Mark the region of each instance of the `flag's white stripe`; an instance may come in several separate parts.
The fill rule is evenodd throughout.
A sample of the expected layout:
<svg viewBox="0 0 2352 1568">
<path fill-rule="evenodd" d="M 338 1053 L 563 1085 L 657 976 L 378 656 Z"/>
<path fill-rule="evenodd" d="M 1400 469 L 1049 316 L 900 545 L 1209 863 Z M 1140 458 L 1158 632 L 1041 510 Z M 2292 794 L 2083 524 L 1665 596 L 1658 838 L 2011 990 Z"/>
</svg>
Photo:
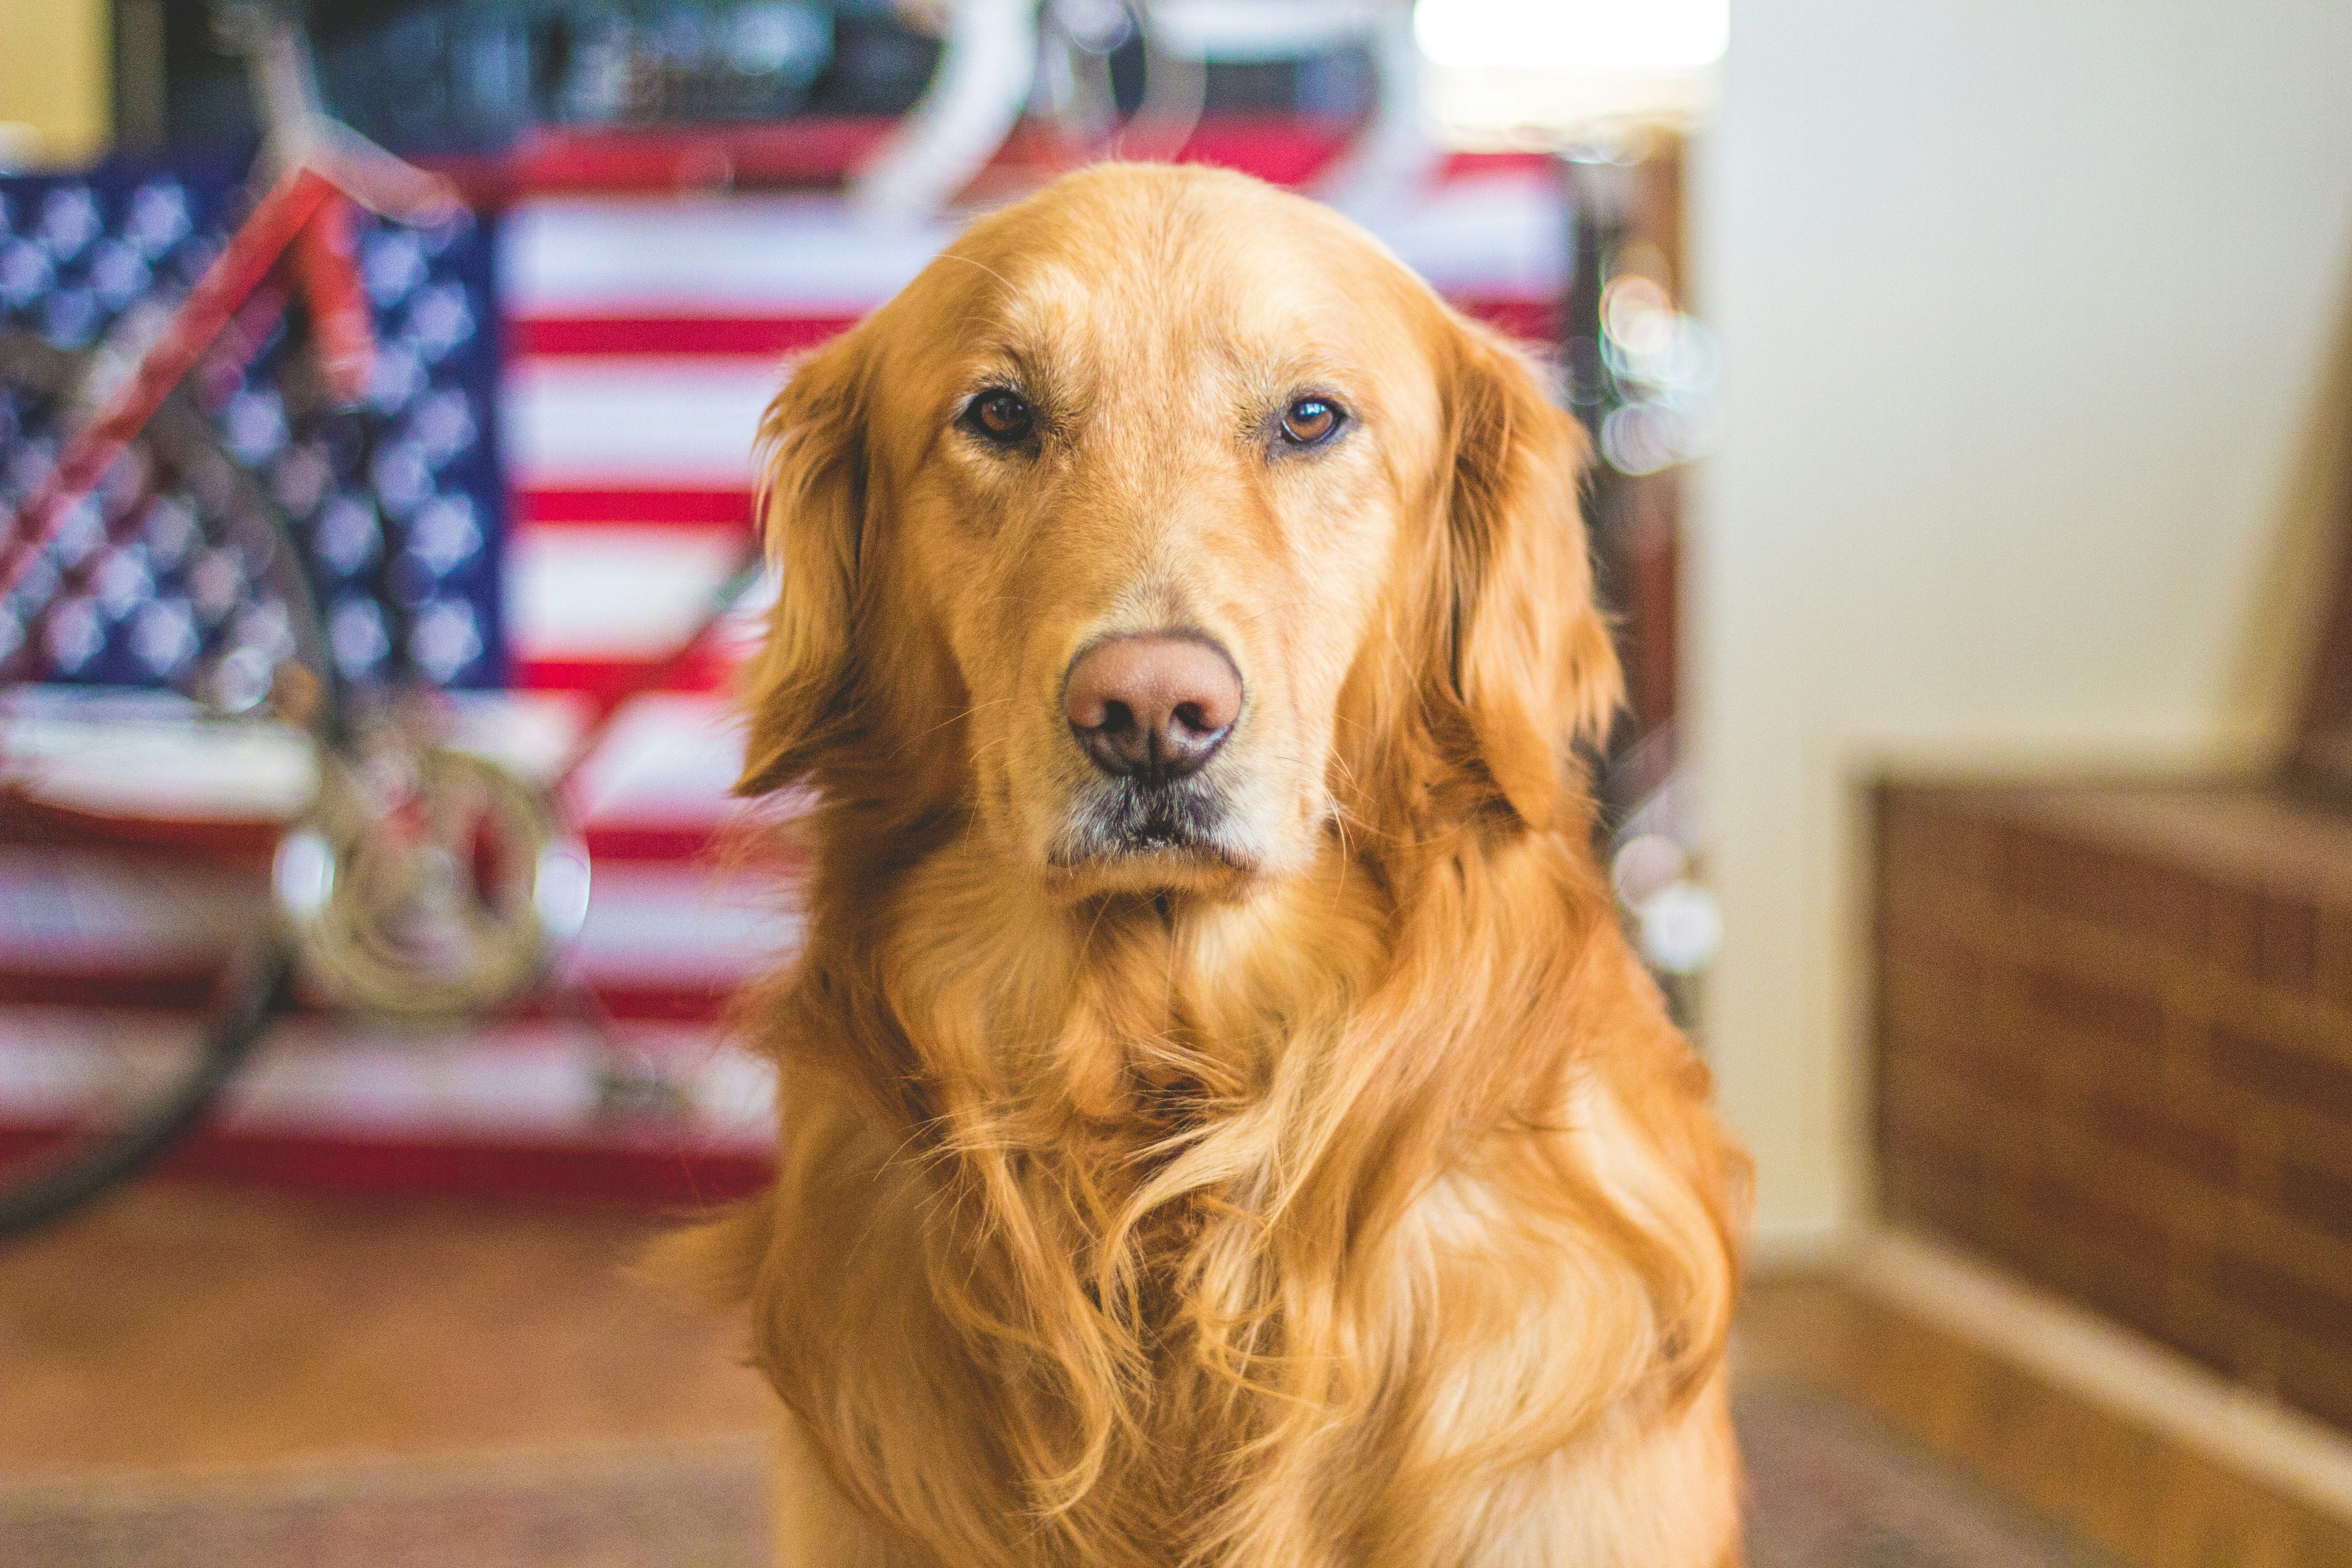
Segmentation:
<svg viewBox="0 0 2352 1568">
<path fill-rule="evenodd" d="M 1560 193 L 1541 176 L 1524 172 L 1510 172 L 1444 183 L 1372 225 L 1373 232 L 1441 294 L 1480 302 L 1519 300 L 1550 304 L 1565 292 L 1572 269 L 1570 216 Z"/>
<path fill-rule="evenodd" d="M 122 705 L 78 702 L 57 714 L 12 719 L 8 739 L 15 778 L 37 782 L 41 798 L 105 816 L 215 822 L 284 821 L 305 807 L 316 785 L 310 744 L 299 731 L 271 727 L 208 723 L 187 710 L 125 712 Z M 617 717 L 577 783 L 586 821 L 593 826 L 670 827 L 716 825 L 735 808 L 729 793 L 741 764 L 742 727 L 726 695 L 655 694 L 633 700 Z M 542 777 L 571 752 L 579 733 L 577 703 L 561 693 L 456 693 L 452 702 L 451 743 L 498 757 L 530 777 Z M 45 850 L 0 880 L 0 909 L 24 898 L 37 902 Z M 0 850 L 0 865 L 19 866 L 7 856 L 32 852 Z"/>
<path fill-rule="evenodd" d="M 889 299 L 954 237 L 951 226 L 892 232 L 860 225 L 835 197 L 780 196 L 679 205 L 657 200 L 525 202 L 509 215 L 502 238 L 503 309 L 518 317 L 743 316 L 859 316 Z M 1539 172 L 1508 170 L 1444 180 L 1370 217 L 1371 230 L 1441 291 L 1484 300 L 1552 300 L 1566 287 L 1571 264 L 1567 205 L 1559 188 Z"/>
<path fill-rule="evenodd" d="M 584 975 L 597 984 L 730 986 L 775 968 L 799 948 L 804 928 L 790 881 L 780 874 L 750 871 L 724 874 L 706 866 L 599 861 L 592 869 L 592 897 L 577 947 Z"/>
<path fill-rule="evenodd" d="M 713 594 L 741 553 L 741 539 L 734 531 L 665 528 L 532 529 L 518 531 L 509 542 L 506 609 L 509 647 L 521 659 L 651 659 L 674 650 L 702 622 Z"/>
<path fill-rule="evenodd" d="M 720 695 L 655 693 L 637 700 L 617 715 L 602 745 L 574 783 L 590 822 L 700 826 L 724 818 L 733 807 L 731 790 L 743 767 L 743 722 L 727 698 Z"/>
<path fill-rule="evenodd" d="M 299 1018 L 273 1030 L 268 1047 L 230 1086 L 213 1124 L 229 1131 L 514 1141 L 593 1139 L 605 1129 L 600 1095 L 603 1075 L 617 1064 L 601 1040 L 576 1026 L 538 1023 L 455 1027 L 431 1036 L 352 1021 Z M 0 1036 L 0 1124 L 30 1122 L 68 1112 L 110 1082 L 122 1058 L 174 1049 L 169 1025 L 139 1016 L 76 1008 L 8 1008 Z M 704 1028 L 632 1025 L 623 1036 L 625 1046 L 682 1092 L 693 1114 L 687 1126 L 667 1130 L 676 1143 L 716 1151 L 761 1153 L 773 1142 L 773 1068 Z"/>
<path fill-rule="evenodd" d="M 157 973 L 219 953 L 225 936 L 253 913 L 252 883 L 194 869 L 131 869 L 110 856 L 73 850 L 1 851 L 0 953 L 16 973 L 66 975 Z M 583 977 L 598 984 L 727 988 L 772 969 L 797 949 L 803 931 L 791 879 L 780 871 L 749 870 L 723 874 L 710 867 L 604 860 L 593 865 L 590 904 L 575 949 Z"/>
<path fill-rule="evenodd" d="M 770 313 L 781 305 L 814 315 L 859 314 L 887 299 L 910 279 L 956 233 L 952 226 L 898 230 L 857 221 L 837 196 L 781 195 L 681 202 L 674 199 L 533 200 L 519 204 L 505 219 L 500 247 L 504 310 L 514 315 L 616 313 L 688 313 L 718 316 Z"/>
<path fill-rule="evenodd" d="M 315 792 L 315 757 L 309 739 L 292 728 L 257 723 L 207 723 L 189 706 L 171 713 L 127 714 L 121 703 L 75 702 L 28 716 L 12 715 L 5 738 L 13 774 L 42 799 L 98 816 L 197 820 L 282 820 L 302 808 Z"/>
<path fill-rule="evenodd" d="M 725 358 L 635 361 L 589 358 L 526 361 L 510 368 L 502 395 L 507 465 L 512 482 L 520 487 L 556 485 L 630 488 L 749 486 L 752 447 L 761 413 L 782 383 L 778 365 Z"/>
</svg>

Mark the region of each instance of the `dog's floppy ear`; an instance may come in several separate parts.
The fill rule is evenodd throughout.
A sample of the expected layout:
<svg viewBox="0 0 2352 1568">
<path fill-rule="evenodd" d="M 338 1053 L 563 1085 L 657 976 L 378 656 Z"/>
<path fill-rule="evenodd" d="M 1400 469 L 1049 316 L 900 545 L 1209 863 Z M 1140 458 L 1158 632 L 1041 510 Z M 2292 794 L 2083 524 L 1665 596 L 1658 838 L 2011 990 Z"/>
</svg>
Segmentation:
<svg viewBox="0 0 2352 1568">
<path fill-rule="evenodd" d="M 1549 401 L 1534 370 L 1498 336 L 1471 323 L 1457 323 L 1449 395 L 1454 449 L 1445 521 L 1450 603 L 1449 696 L 1459 704 L 1480 763 L 1510 809 L 1532 828 L 1549 827 L 1559 817 L 1570 746 L 1579 735 L 1602 736 L 1622 697 L 1622 674 L 1607 626 L 1597 609 L 1578 491 L 1587 443 L 1576 420 Z"/>
<path fill-rule="evenodd" d="M 865 427 L 866 377 L 864 331 L 855 330 L 801 361 L 762 418 L 755 454 L 761 469 L 758 507 L 769 566 L 780 584 L 762 647 L 747 668 L 743 698 L 750 718 L 745 765 L 736 793 L 754 795 L 791 785 L 807 773 L 847 717 L 851 633 L 866 491 Z"/>
</svg>

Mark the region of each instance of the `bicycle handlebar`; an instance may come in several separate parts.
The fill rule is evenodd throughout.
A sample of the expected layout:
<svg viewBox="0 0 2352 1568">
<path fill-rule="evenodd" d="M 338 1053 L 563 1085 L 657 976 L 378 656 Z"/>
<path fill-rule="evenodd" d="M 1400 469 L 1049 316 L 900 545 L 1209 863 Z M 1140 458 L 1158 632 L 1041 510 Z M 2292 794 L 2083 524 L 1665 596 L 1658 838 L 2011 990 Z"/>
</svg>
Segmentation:
<svg viewBox="0 0 2352 1568">
<path fill-rule="evenodd" d="M 376 214 L 403 222 L 430 225 L 451 216 L 463 206 L 453 185 L 442 177 L 407 163 L 332 117 L 324 107 L 312 51 L 299 20 L 280 6 L 257 0 L 216 0 L 214 11 L 216 31 L 225 44 L 243 55 L 264 135 L 263 160 L 269 173 L 279 179 L 299 167 L 314 169 L 351 199 Z"/>
</svg>

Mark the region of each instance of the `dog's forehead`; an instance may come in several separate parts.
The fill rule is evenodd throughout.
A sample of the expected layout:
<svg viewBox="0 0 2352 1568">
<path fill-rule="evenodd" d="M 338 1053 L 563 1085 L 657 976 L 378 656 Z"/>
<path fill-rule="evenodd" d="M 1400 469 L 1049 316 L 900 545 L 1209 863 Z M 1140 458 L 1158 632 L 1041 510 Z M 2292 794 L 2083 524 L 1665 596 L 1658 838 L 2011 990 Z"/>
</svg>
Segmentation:
<svg viewBox="0 0 2352 1568">
<path fill-rule="evenodd" d="M 1410 295 L 1401 268 L 1369 237 L 1328 210 L 1253 182 L 1192 169 L 1113 170 L 1058 186 L 974 229 L 936 264 L 956 271 L 972 307 L 964 317 L 968 331 L 1019 353 L 1048 359 L 1085 357 L 1108 344 L 1132 350 L 1159 345 L 1260 357 L 1319 346 L 1344 354 L 1344 339 L 1392 328 L 1393 310 Z"/>
</svg>

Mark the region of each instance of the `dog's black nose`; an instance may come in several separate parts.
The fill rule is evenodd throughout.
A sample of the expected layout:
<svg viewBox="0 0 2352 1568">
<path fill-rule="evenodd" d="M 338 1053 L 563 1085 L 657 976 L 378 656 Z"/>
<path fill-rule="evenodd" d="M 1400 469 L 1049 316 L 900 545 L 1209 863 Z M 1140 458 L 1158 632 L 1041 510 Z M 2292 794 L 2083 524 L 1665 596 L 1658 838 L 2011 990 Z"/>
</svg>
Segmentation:
<svg viewBox="0 0 2352 1568">
<path fill-rule="evenodd" d="M 1230 657 L 1217 643 L 1194 636 L 1159 633 L 1124 636 L 1103 641 L 1083 651 L 1070 667 L 1064 690 L 1064 708 L 1075 737 L 1095 764 L 1107 773 L 1160 783 L 1185 776 L 1202 768 L 1230 733 L 1243 706 L 1243 681 Z"/>
</svg>

